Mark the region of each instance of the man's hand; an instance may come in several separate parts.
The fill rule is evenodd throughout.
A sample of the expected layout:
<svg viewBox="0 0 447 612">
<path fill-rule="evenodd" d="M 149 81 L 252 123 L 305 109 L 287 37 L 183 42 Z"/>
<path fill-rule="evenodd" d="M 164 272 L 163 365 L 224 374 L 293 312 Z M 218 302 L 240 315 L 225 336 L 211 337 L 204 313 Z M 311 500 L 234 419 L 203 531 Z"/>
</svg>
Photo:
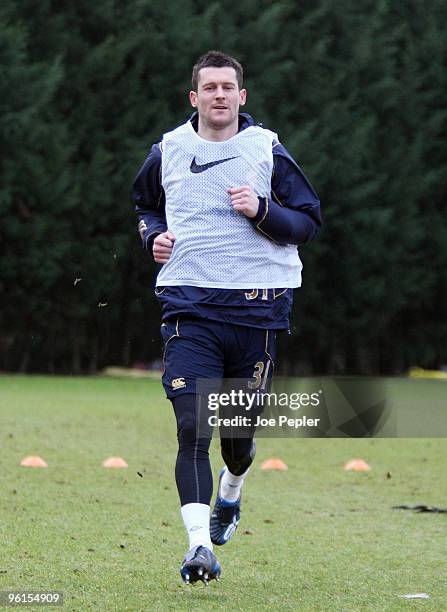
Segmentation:
<svg viewBox="0 0 447 612">
<path fill-rule="evenodd" d="M 165 232 L 160 234 L 154 239 L 153 246 L 153 253 L 154 259 L 157 263 L 161 263 L 163 264 L 168 262 L 170 258 L 174 244 L 175 240 L 175 236 L 169 230 Z"/>
<path fill-rule="evenodd" d="M 234 210 L 241 213 L 250 218 L 254 218 L 258 211 L 259 205 L 259 201 L 257 196 L 250 186 L 243 186 L 239 187 L 234 187 L 227 190 L 231 197 L 231 202 Z"/>
</svg>

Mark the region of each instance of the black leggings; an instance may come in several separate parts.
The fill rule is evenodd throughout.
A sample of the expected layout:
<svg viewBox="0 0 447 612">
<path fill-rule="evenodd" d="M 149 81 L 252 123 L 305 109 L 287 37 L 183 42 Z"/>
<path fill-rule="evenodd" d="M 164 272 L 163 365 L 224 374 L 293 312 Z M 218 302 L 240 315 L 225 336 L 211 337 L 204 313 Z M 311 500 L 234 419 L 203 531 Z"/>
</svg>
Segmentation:
<svg viewBox="0 0 447 612">
<path fill-rule="evenodd" d="M 192 394 L 185 394 L 171 400 L 177 421 L 177 435 L 179 446 L 175 470 L 176 482 L 182 506 L 189 503 L 199 503 L 210 505 L 213 485 L 212 475 L 209 457 L 210 437 L 197 437 L 196 407 L 196 396 Z M 243 438 L 221 438 L 221 451 L 222 457 L 230 472 L 237 476 L 243 474 L 252 463 L 255 453 L 255 443 L 253 437 Z"/>
</svg>

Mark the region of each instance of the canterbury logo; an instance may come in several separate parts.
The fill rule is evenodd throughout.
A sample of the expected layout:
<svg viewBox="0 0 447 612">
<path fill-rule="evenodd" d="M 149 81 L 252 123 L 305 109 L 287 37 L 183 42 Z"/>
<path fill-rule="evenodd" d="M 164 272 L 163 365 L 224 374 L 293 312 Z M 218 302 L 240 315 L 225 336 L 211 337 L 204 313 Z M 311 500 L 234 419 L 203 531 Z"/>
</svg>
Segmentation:
<svg viewBox="0 0 447 612">
<path fill-rule="evenodd" d="M 190 166 L 190 169 L 192 173 L 200 173 L 205 171 L 210 168 L 230 160 L 237 158 L 239 156 L 234 156 L 236 157 L 232 157 L 219 160 L 200 165 L 196 163 L 196 161 L 195 156 L 193 159 Z"/>
<path fill-rule="evenodd" d="M 174 390 L 186 387 L 186 383 L 184 379 L 185 378 L 175 378 L 177 379 L 173 379 L 171 385 Z"/>
</svg>

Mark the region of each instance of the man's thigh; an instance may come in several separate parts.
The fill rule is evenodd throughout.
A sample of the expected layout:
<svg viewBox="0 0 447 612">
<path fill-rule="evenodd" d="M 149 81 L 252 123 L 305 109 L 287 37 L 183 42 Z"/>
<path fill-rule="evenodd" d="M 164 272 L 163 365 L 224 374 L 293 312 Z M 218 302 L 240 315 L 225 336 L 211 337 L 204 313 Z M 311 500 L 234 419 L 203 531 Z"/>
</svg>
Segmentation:
<svg viewBox="0 0 447 612">
<path fill-rule="evenodd" d="M 225 336 L 225 361 L 224 378 L 245 380 L 244 388 L 254 390 L 267 390 L 270 386 L 276 358 L 276 331 L 239 326 L 232 326 L 227 329 Z"/>
<path fill-rule="evenodd" d="M 276 351 L 276 335 L 274 331 L 240 326 L 227 326 L 225 337 L 225 367 L 224 374 L 225 382 L 221 391 L 233 398 L 230 404 L 220 407 L 218 415 L 226 421 L 221 421 L 220 433 L 221 439 L 230 438 L 252 438 L 255 431 L 256 416 L 263 414 L 265 398 L 271 387 Z"/>
<path fill-rule="evenodd" d="M 212 321 L 197 319 L 187 319 L 179 318 L 166 320 L 161 327 L 161 332 L 164 342 L 164 353 L 163 358 L 164 370 L 162 378 L 162 382 L 168 398 L 172 399 L 185 393 L 196 394 L 196 380 L 206 378 L 221 379 L 224 374 L 224 347 L 222 342 L 220 324 Z"/>
</svg>

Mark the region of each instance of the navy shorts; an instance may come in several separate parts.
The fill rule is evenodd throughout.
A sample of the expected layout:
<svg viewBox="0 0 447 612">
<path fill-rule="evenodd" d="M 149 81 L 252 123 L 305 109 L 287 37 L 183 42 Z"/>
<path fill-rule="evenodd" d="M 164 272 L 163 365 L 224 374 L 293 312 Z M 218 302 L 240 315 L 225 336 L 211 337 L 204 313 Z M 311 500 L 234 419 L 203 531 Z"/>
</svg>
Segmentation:
<svg viewBox="0 0 447 612">
<path fill-rule="evenodd" d="M 196 394 L 196 379 L 229 379 L 247 379 L 250 383 L 250 388 L 268 389 L 272 377 L 276 355 L 276 331 L 236 325 L 205 319 L 181 318 L 168 319 L 162 323 L 161 332 L 164 343 L 164 352 L 163 359 L 164 369 L 162 381 L 167 396 L 170 400 L 184 393 Z"/>
</svg>

